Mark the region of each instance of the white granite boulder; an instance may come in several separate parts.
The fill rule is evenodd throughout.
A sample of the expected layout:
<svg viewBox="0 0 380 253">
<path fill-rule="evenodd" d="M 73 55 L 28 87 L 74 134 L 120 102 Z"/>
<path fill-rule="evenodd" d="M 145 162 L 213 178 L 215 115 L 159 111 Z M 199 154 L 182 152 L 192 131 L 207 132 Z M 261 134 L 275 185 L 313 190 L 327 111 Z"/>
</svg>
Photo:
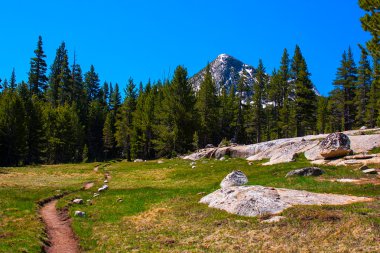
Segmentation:
<svg viewBox="0 0 380 253">
<path fill-rule="evenodd" d="M 238 170 L 230 173 L 222 180 L 221 185 L 220 183 L 221 188 L 226 188 L 234 186 L 240 186 L 246 184 L 248 181 L 248 179 L 244 173 Z"/>
</svg>

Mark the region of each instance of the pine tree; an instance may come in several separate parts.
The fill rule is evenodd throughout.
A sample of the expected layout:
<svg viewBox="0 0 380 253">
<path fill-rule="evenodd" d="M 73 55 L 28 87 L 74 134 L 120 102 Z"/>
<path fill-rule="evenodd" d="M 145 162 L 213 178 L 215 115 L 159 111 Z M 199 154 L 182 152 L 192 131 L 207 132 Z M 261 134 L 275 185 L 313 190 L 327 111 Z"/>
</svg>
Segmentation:
<svg viewBox="0 0 380 253">
<path fill-rule="evenodd" d="M 5 90 L 0 96 L 0 164 L 3 166 L 17 166 L 23 163 L 25 157 L 26 151 L 26 130 L 27 132 L 25 121 L 25 109 L 21 98 L 16 91 L 9 90 Z"/>
<path fill-rule="evenodd" d="M 344 107 L 343 112 L 344 118 L 344 130 L 348 130 L 352 129 L 354 123 L 355 117 L 354 101 L 355 91 L 355 87 L 357 80 L 357 71 L 351 50 L 349 47 L 347 54 L 345 50 L 342 56 L 341 65 L 338 69 L 336 75 L 336 79 L 334 80 L 334 84 L 343 90 L 344 100 Z"/>
<path fill-rule="evenodd" d="M 23 101 L 23 105 L 25 109 L 25 117 L 26 135 L 25 164 L 37 164 L 45 161 L 45 151 L 46 141 L 44 128 L 43 109 L 43 102 L 37 96 L 37 94 L 30 96 L 31 91 L 28 88 L 26 83 L 22 82 L 18 88 L 18 93 Z"/>
<path fill-rule="evenodd" d="M 140 120 L 138 120 L 141 133 L 141 144 L 142 148 L 141 152 L 142 154 L 142 158 L 147 159 L 151 159 L 155 157 L 155 152 L 153 142 L 154 137 L 154 132 L 153 128 L 155 119 L 155 115 L 154 113 L 156 104 L 155 97 L 157 94 L 157 87 L 155 86 L 151 87 L 150 83 L 149 81 L 147 85 L 146 85 L 143 98 L 140 101 L 140 103 L 137 103 L 137 107 L 135 117 L 140 117 Z"/>
<path fill-rule="evenodd" d="M 313 89 L 313 85 L 309 77 L 309 73 L 304 58 L 301 63 L 300 68 L 295 84 L 295 89 L 296 121 L 296 126 L 297 136 L 303 136 L 306 134 L 312 134 L 315 129 L 316 119 L 316 95 Z"/>
<path fill-rule="evenodd" d="M 223 87 L 221 91 L 221 96 L 219 97 L 220 103 L 219 116 L 220 114 L 219 123 L 220 135 L 222 139 L 226 139 L 230 140 L 232 137 L 231 125 L 233 120 L 233 113 L 232 106 L 233 104 L 228 94 L 225 86 L 220 86 Z M 232 86 L 231 91 L 232 89 L 234 94 L 234 90 Z"/>
<path fill-rule="evenodd" d="M 235 101 L 236 105 L 234 108 L 236 108 L 234 122 L 235 120 L 234 129 L 235 129 L 234 136 L 234 140 L 238 143 L 245 143 L 246 139 L 246 126 L 245 121 L 247 109 L 245 104 L 247 96 L 248 87 L 246 77 L 247 74 L 244 70 L 238 82 L 237 87 L 237 93 L 238 95 Z"/>
<path fill-rule="evenodd" d="M 195 96 L 191 86 L 187 79 L 187 71 L 183 66 L 178 66 L 175 71 L 173 79 L 169 85 L 165 85 L 163 89 L 163 100 L 161 104 L 161 109 L 158 114 L 159 124 L 156 128 L 156 133 L 159 139 L 155 140 L 158 151 L 161 155 L 173 156 L 177 153 L 184 153 L 192 149 L 192 138 L 195 131 L 195 115 L 194 111 L 195 101 Z"/>
<path fill-rule="evenodd" d="M 288 97 L 285 97 L 285 99 L 283 102 L 283 106 L 280 108 L 279 113 L 279 120 L 280 118 L 279 125 L 280 130 L 281 128 L 282 137 L 289 138 L 289 137 L 293 137 L 294 133 L 295 118 L 294 116 L 295 114 L 293 109 L 293 104 Z"/>
<path fill-rule="evenodd" d="M 4 79 L 3 84 L 4 85 L 2 85 L 4 90 L 7 90 L 9 88 L 9 84 L 7 80 L 8 79 Z"/>
<path fill-rule="evenodd" d="M 84 83 L 87 95 L 87 98 L 89 102 L 93 101 L 100 98 L 99 95 L 100 95 L 99 80 L 98 74 L 95 71 L 95 69 L 93 65 L 91 65 L 89 71 L 85 73 L 85 81 Z"/>
<path fill-rule="evenodd" d="M 294 96 L 294 76 L 292 81 L 291 76 L 290 62 L 289 55 L 286 48 L 285 48 L 282 56 L 280 64 L 280 68 L 278 72 L 278 77 L 276 78 L 272 77 L 274 82 L 278 78 L 279 85 L 279 89 L 281 92 L 280 98 L 278 102 L 279 109 L 278 110 L 279 117 L 278 124 L 278 131 L 280 137 L 289 137 L 293 135 L 294 129 L 293 131 L 294 125 L 294 118 L 288 118 L 296 114 L 291 110 L 294 108 L 293 103 L 289 96 Z M 295 55 L 299 53 L 299 48 L 297 45 L 296 48 Z"/>
<path fill-rule="evenodd" d="M 132 78 L 129 78 L 127 87 L 126 92 L 126 97 L 121 107 L 120 106 L 115 126 L 116 124 L 116 131 L 115 136 L 117 147 L 121 149 L 123 157 L 126 157 L 128 161 L 131 161 L 132 156 L 131 155 L 131 147 L 132 149 L 131 139 L 133 127 L 133 113 L 136 108 L 136 99 L 137 97 L 135 85 Z"/>
<path fill-rule="evenodd" d="M 69 66 L 67 53 L 63 54 L 63 59 L 62 59 L 60 72 L 57 78 L 58 78 L 58 102 L 61 106 L 67 102 L 70 104 L 74 101 L 74 90 L 72 86 L 73 82 L 72 81 L 72 75 Z"/>
<path fill-rule="evenodd" d="M 113 127 L 113 123 L 112 114 L 110 113 L 108 113 L 106 117 L 106 118 L 103 129 L 103 142 L 105 157 L 107 159 L 113 156 L 112 152 L 113 150 L 115 145 Z"/>
<path fill-rule="evenodd" d="M 32 96 L 34 94 L 38 96 L 40 98 L 42 97 L 47 88 L 47 83 L 48 79 L 46 75 L 47 65 L 45 61 L 46 56 L 44 53 L 42 46 L 43 46 L 42 38 L 43 37 L 39 36 L 36 50 L 34 50 L 35 56 L 36 57 L 31 58 L 30 64 L 29 79 L 28 81 Z"/>
<path fill-rule="evenodd" d="M 273 123 L 271 125 L 270 135 L 270 139 L 276 139 L 280 138 L 281 134 L 281 130 L 279 126 L 280 119 L 279 112 L 284 100 L 283 89 L 283 80 L 281 75 L 279 71 L 274 70 L 272 73 L 268 87 L 267 91 L 268 93 L 268 99 L 273 103 L 272 110 L 267 110 L 267 114 L 269 118 L 270 116 Z"/>
<path fill-rule="evenodd" d="M 10 78 L 9 84 L 9 88 L 12 90 L 15 90 L 17 85 L 16 81 L 16 77 L 15 70 L 13 67 L 12 72 Z"/>
<path fill-rule="evenodd" d="M 218 98 L 216 92 L 216 87 L 211 75 L 209 63 L 206 68 L 205 74 L 198 93 L 197 96 L 196 107 L 199 117 L 199 135 L 200 145 L 203 147 L 208 144 L 211 143 L 215 145 L 218 141 L 218 132 L 219 134 L 218 125 Z"/>
<path fill-rule="evenodd" d="M 85 88 L 84 90 L 84 85 L 82 71 L 81 66 L 77 63 L 76 59 L 76 55 L 74 53 L 74 59 L 72 67 L 72 72 L 71 70 L 72 75 L 71 79 L 72 83 L 72 88 L 71 95 L 72 99 L 69 103 L 75 103 L 77 107 L 80 118 L 83 125 L 86 125 L 87 120 L 88 108 L 88 103 Z"/>
<path fill-rule="evenodd" d="M 359 6 L 367 13 L 361 18 L 362 28 L 366 31 L 371 32 L 372 39 L 366 43 L 367 48 L 376 62 L 380 57 L 380 38 L 379 40 L 380 32 L 380 17 L 379 19 L 380 1 L 366 0 L 359 0 Z"/>
<path fill-rule="evenodd" d="M 88 110 L 87 125 L 87 142 L 89 153 L 89 159 L 98 161 L 103 159 L 103 131 L 105 119 L 105 111 L 103 106 L 98 99 L 90 102 Z"/>
<path fill-rule="evenodd" d="M 317 103 L 317 123 L 316 128 L 318 133 L 325 133 L 327 129 L 328 119 L 328 98 L 321 96 L 317 98 L 318 102 Z"/>
<path fill-rule="evenodd" d="M 302 54 L 299 46 L 297 45 L 295 49 L 294 55 L 292 59 L 291 66 L 291 73 L 292 81 L 294 84 L 294 106 L 295 124 L 296 136 L 302 136 L 309 133 L 310 135 L 315 130 L 316 118 L 316 97 L 315 93 L 313 89 L 313 85 L 310 79 L 310 74 L 307 67 L 306 61 Z"/>
<path fill-rule="evenodd" d="M 357 86 L 355 93 L 355 100 L 354 104 L 356 108 L 355 126 L 359 127 L 366 124 L 366 112 L 369 100 L 369 96 L 372 79 L 372 72 L 369 60 L 367 56 L 368 54 L 364 48 L 360 48 L 362 49 L 360 62 L 359 63 L 358 71 Z"/>
<path fill-rule="evenodd" d="M 343 90 L 338 87 L 331 91 L 328 98 L 328 103 L 327 107 L 328 115 L 328 121 L 327 119 L 328 124 L 326 128 L 326 132 L 332 132 L 343 131 L 344 129 L 344 105 L 345 107 L 344 100 L 344 94 Z"/>
<path fill-rule="evenodd" d="M 66 67 L 62 65 L 67 63 L 67 67 L 68 66 L 67 59 L 67 51 L 65 47 L 65 43 L 63 41 L 56 51 L 56 55 L 53 63 L 51 67 L 51 72 L 49 78 L 49 86 L 48 95 L 50 103 L 54 106 L 56 106 L 59 104 L 60 92 L 62 92 L 62 87 L 60 87 L 61 84 L 66 82 L 66 80 L 62 80 L 63 77 L 67 77 L 67 75 L 63 74 L 61 74 L 61 71 L 66 69 Z M 63 62 L 66 60 L 66 63 Z"/>
<path fill-rule="evenodd" d="M 83 126 L 82 126 L 74 105 L 71 106 L 67 104 L 59 105 L 55 108 L 48 105 L 45 106 L 44 111 L 44 120 L 46 124 L 46 128 L 45 128 L 47 139 L 47 163 L 57 163 L 76 162 L 81 160 L 83 147 Z"/>
<path fill-rule="evenodd" d="M 265 73 L 265 69 L 262 61 L 260 58 L 258 66 L 256 70 L 256 81 L 253 86 L 253 118 L 254 122 L 253 123 L 255 131 L 256 140 L 256 144 L 262 141 L 262 137 L 264 118 L 264 112 L 262 102 L 263 104 L 263 96 L 264 90 L 267 84 L 267 77 Z"/>
<path fill-rule="evenodd" d="M 109 90 L 109 86 L 108 82 L 105 81 L 102 88 L 100 93 L 101 95 L 100 99 L 102 104 L 106 107 L 108 107 L 109 97 L 110 97 Z"/>
<path fill-rule="evenodd" d="M 115 87 L 110 94 L 110 110 L 117 112 L 119 108 L 121 104 L 121 97 L 118 84 L 117 82 L 115 85 Z"/>
<path fill-rule="evenodd" d="M 282 107 L 283 105 L 283 101 L 287 98 L 292 91 L 291 86 L 289 86 L 290 73 L 290 69 L 289 65 L 290 65 L 289 55 L 286 48 L 285 48 L 282 55 L 280 68 L 278 74 L 281 78 L 281 98 L 279 101 L 279 106 Z"/>
<path fill-rule="evenodd" d="M 380 101 L 380 65 L 378 62 L 374 61 L 372 77 L 372 82 L 370 87 L 368 104 L 366 110 L 366 122 L 371 129 L 377 125 L 380 125 L 379 115 Z"/>
</svg>

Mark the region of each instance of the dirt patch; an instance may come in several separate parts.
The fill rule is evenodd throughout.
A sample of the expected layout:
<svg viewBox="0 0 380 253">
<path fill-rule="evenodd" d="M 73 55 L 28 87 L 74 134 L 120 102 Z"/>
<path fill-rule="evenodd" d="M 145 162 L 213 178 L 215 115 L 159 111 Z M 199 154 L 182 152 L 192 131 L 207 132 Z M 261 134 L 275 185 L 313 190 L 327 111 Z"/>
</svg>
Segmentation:
<svg viewBox="0 0 380 253">
<path fill-rule="evenodd" d="M 66 212 L 58 212 L 56 208 L 57 200 L 52 200 L 41 207 L 40 212 L 42 219 L 45 224 L 47 233 L 49 238 L 50 245 L 44 247 L 45 252 L 50 253 L 79 253 L 79 248 L 78 243 L 73 232 L 71 228 L 71 221 L 68 216 Z"/>
<path fill-rule="evenodd" d="M 93 187 L 94 186 L 94 182 L 88 182 L 84 184 L 83 188 L 86 190 L 87 190 Z"/>
<path fill-rule="evenodd" d="M 358 185 L 363 185 L 367 184 L 380 185 L 380 178 L 378 177 L 376 178 L 363 178 L 353 179 L 345 178 L 335 179 L 337 178 L 331 179 L 326 179 L 320 178 L 316 180 L 320 181 L 326 181 L 342 183 L 348 183 Z"/>
</svg>

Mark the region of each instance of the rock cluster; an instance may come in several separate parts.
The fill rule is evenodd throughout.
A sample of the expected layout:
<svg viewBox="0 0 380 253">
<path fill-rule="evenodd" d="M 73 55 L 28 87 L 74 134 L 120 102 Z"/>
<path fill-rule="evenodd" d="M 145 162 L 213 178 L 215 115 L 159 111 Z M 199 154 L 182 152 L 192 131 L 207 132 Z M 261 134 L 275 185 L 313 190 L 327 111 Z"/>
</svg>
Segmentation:
<svg viewBox="0 0 380 253">
<path fill-rule="evenodd" d="M 101 192 L 107 190 L 109 188 L 108 185 L 103 185 L 102 187 L 98 188 L 98 192 Z"/>
<path fill-rule="evenodd" d="M 345 165 L 373 163 L 380 163 L 380 157 L 365 154 L 372 149 L 380 146 L 380 128 L 375 129 L 355 130 L 340 133 L 312 135 L 301 137 L 280 139 L 248 145 L 233 145 L 221 147 L 202 149 L 192 154 L 182 157 L 194 161 L 203 158 L 212 158 L 219 159 L 225 156 L 240 158 L 245 158 L 249 161 L 257 161 L 265 159 L 270 160 L 262 165 L 269 165 L 294 161 L 298 154 L 305 154 L 306 158 L 316 164 L 326 164 L 335 163 L 338 157 L 347 156 L 352 152 L 360 155 L 351 156 L 350 160 L 342 161 L 338 161 L 339 164 L 330 164 L 333 165 Z M 368 132 L 372 134 L 365 134 Z"/>
</svg>

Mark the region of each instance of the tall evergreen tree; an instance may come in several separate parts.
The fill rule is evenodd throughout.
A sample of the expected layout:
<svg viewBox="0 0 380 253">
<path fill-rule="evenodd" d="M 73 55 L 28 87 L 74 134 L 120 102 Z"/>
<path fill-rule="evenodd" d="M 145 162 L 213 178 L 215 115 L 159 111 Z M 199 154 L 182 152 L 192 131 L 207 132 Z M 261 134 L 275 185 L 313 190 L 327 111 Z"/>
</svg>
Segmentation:
<svg viewBox="0 0 380 253">
<path fill-rule="evenodd" d="M 231 98 L 227 92 L 226 87 L 222 86 L 221 96 L 219 97 L 220 103 L 220 108 L 219 113 L 220 117 L 219 124 L 220 134 L 221 138 L 230 140 L 232 137 L 231 125 L 233 121 L 234 115 L 233 104 L 235 104 L 231 100 Z M 235 91 L 233 87 L 232 86 L 230 92 L 235 93 Z"/>
<path fill-rule="evenodd" d="M 271 138 L 269 139 L 276 139 L 280 137 L 281 135 L 281 130 L 279 126 L 280 122 L 280 109 L 283 105 L 284 97 L 283 92 L 283 84 L 281 72 L 274 70 L 272 73 L 267 91 L 268 93 L 268 99 L 273 102 L 272 110 L 271 111 L 267 111 L 267 114 L 272 117 L 273 124 L 271 126 Z"/>
<path fill-rule="evenodd" d="M 67 103 L 63 105 L 57 105 L 55 108 L 48 105 L 44 107 L 44 119 L 46 126 L 45 130 L 47 139 L 47 163 L 54 163 L 77 162 L 81 160 L 83 147 L 83 135 L 84 137 L 83 129 L 78 116 L 75 105 L 68 105 Z"/>
<path fill-rule="evenodd" d="M 16 79 L 15 69 L 13 67 L 12 71 L 9 81 L 9 87 L 11 90 L 15 90 L 16 86 L 17 86 Z"/>
<path fill-rule="evenodd" d="M 258 143 L 262 141 L 263 124 L 264 118 L 263 101 L 263 97 L 264 89 L 267 83 L 267 77 L 265 73 L 265 69 L 262 61 L 260 58 L 259 63 L 256 72 L 256 81 L 253 86 L 253 118 L 254 122 L 253 123 L 255 131 L 256 143 Z"/>
<path fill-rule="evenodd" d="M 297 136 L 302 136 L 306 134 L 312 134 L 315 129 L 316 119 L 316 95 L 313 89 L 313 85 L 309 77 L 309 73 L 304 58 L 301 63 L 300 69 L 295 83 L 295 88 L 296 122 L 296 126 Z"/>
<path fill-rule="evenodd" d="M 132 78 L 129 78 L 128 83 L 126 90 L 126 97 L 121 107 L 120 106 L 115 126 L 116 124 L 116 131 L 115 136 L 117 147 L 121 149 L 122 153 L 122 156 L 126 158 L 130 161 L 132 158 L 131 150 L 132 146 L 131 139 L 133 128 L 133 113 L 136 108 L 136 100 L 137 96 L 136 91 L 136 87 L 134 83 Z"/>
<path fill-rule="evenodd" d="M 366 124 L 366 113 L 369 100 L 369 96 L 372 79 L 372 72 L 369 60 L 367 56 L 368 54 L 364 48 L 360 48 L 362 49 L 360 62 L 359 63 L 358 71 L 357 86 L 355 94 L 355 99 L 354 103 L 356 110 L 355 125 L 358 127 L 362 126 Z"/>
<path fill-rule="evenodd" d="M 361 18 L 362 28 L 367 31 L 371 33 L 372 39 L 366 43 L 367 49 L 370 51 L 373 58 L 379 60 L 380 58 L 380 28 L 379 30 L 380 24 L 379 12 L 380 10 L 380 2 L 377 0 L 359 0 L 359 6 L 367 13 Z"/>
<path fill-rule="evenodd" d="M 380 65 L 378 62 L 374 61 L 372 77 L 372 82 L 370 88 L 368 99 L 368 103 L 366 111 L 366 123 L 367 123 L 369 127 L 375 127 L 376 125 L 380 125 L 379 119 L 380 95 L 380 80 L 379 76 L 380 72 Z"/>
<path fill-rule="evenodd" d="M 219 134 L 218 125 L 218 117 L 219 119 L 218 110 L 218 100 L 215 83 L 212 78 L 210 70 L 210 65 L 208 64 L 206 68 L 205 74 L 198 93 L 197 96 L 196 108 L 199 115 L 199 129 L 198 133 L 201 146 L 203 147 L 208 144 L 211 143 L 215 145 L 218 141 L 218 132 Z"/>
<path fill-rule="evenodd" d="M 18 92 L 23 102 L 23 105 L 25 109 L 26 140 L 26 147 L 25 164 L 37 164 L 46 161 L 45 156 L 45 151 L 46 141 L 44 128 L 43 107 L 43 102 L 39 98 L 37 94 L 29 95 L 33 92 L 29 90 L 26 83 L 22 82 L 18 87 Z"/>
<path fill-rule="evenodd" d="M 5 90 L 0 96 L 0 164 L 3 166 L 16 166 L 23 162 L 25 157 L 26 151 L 26 130 L 27 132 L 25 121 L 25 109 L 21 98 L 16 91 L 9 90 Z"/>
<path fill-rule="evenodd" d="M 235 129 L 234 136 L 234 141 L 238 143 L 245 143 L 246 141 L 246 124 L 245 119 L 247 115 L 246 114 L 247 111 L 246 108 L 249 103 L 247 103 L 247 96 L 248 88 L 246 76 L 247 74 L 244 70 L 238 82 L 237 87 L 237 97 L 235 100 L 236 105 L 234 107 L 236 110 L 234 116 L 234 131 Z"/>
<path fill-rule="evenodd" d="M 77 63 L 76 59 L 76 55 L 74 53 L 74 59 L 72 67 L 72 72 L 71 70 L 72 75 L 71 79 L 72 83 L 71 99 L 70 103 L 75 103 L 77 107 L 79 116 L 83 125 L 86 125 L 87 120 L 88 108 L 88 103 L 85 88 L 84 90 L 84 85 L 82 71 L 81 66 Z"/>
<path fill-rule="evenodd" d="M 89 153 L 89 159 L 98 161 L 103 159 L 104 150 L 103 149 L 103 131 L 106 114 L 104 107 L 99 100 L 95 100 L 90 102 L 88 110 L 87 123 L 87 142 Z"/>
<path fill-rule="evenodd" d="M 40 99 L 45 91 L 46 91 L 47 87 L 47 83 L 48 79 L 46 75 L 47 65 L 45 60 L 46 56 L 43 50 L 43 45 L 42 38 L 40 35 L 38 39 L 37 47 L 34 51 L 35 56 L 31 59 L 30 64 L 29 79 L 28 77 L 29 89 L 31 90 L 31 94 L 36 94 Z"/>
<path fill-rule="evenodd" d="M 103 86 L 101 90 L 101 95 L 100 99 L 102 104 L 106 107 L 108 107 L 109 99 L 110 96 L 109 91 L 109 86 L 108 82 L 105 81 L 103 84 Z"/>
<path fill-rule="evenodd" d="M 281 98 L 279 101 L 279 106 L 281 107 L 283 106 L 283 102 L 289 95 L 292 91 L 289 80 L 290 78 L 290 62 L 289 55 L 286 48 L 285 48 L 281 59 L 280 68 L 278 74 L 281 78 Z M 298 45 L 296 48 L 298 47 L 299 49 Z"/>
<path fill-rule="evenodd" d="M 100 98 L 99 95 L 100 95 L 99 80 L 98 74 L 95 71 L 95 69 L 93 65 L 91 65 L 89 71 L 85 73 L 85 81 L 84 83 L 87 94 L 88 101 L 90 101 L 90 102 Z"/>
<path fill-rule="evenodd" d="M 316 128 L 318 133 L 325 133 L 327 129 L 328 119 L 328 98 L 321 96 L 317 98 L 317 119 Z"/>
<path fill-rule="evenodd" d="M 344 94 L 343 90 L 338 87 L 331 91 L 329 95 L 327 108 L 328 114 L 328 125 L 326 126 L 327 132 L 332 132 L 343 131 L 344 129 L 344 122 L 345 124 L 344 115 L 344 105 L 345 107 L 344 98 Z"/>
<path fill-rule="evenodd" d="M 50 103 L 54 106 L 57 106 L 59 103 L 60 94 L 62 91 L 62 87 L 59 86 L 63 83 L 67 83 L 67 80 L 63 80 L 62 78 L 68 78 L 67 73 L 65 73 L 61 74 L 62 70 L 66 70 L 66 69 L 68 65 L 67 60 L 68 60 L 66 47 L 64 42 L 62 42 L 58 49 L 56 51 L 56 55 L 53 63 L 51 66 L 51 72 L 49 78 L 49 86 L 48 95 Z M 65 66 L 61 66 L 65 64 L 67 65 Z"/>
<path fill-rule="evenodd" d="M 336 79 L 334 80 L 334 84 L 343 90 L 344 100 L 344 113 L 343 111 L 344 119 L 344 130 L 348 130 L 352 129 L 354 123 L 355 117 L 354 100 L 355 92 L 355 88 L 357 80 L 357 71 L 355 63 L 353 57 L 353 55 L 349 47 L 347 54 L 345 50 L 342 56 L 341 65 L 338 69 L 336 75 Z"/>
<path fill-rule="evenodd" d="M 65 53 L 62 60 L 60 72 L 58 76 L 58 103 L 61 105 L 65 104 L 67 101 L 70 105 L 71 104 L 74 98 L 74 90 L 72 86 L 73 82 L 72 81 L 72 76 L 70 68 L 69 69 L 68 57 L 67 53 Z"/>
<path fill-rule="evenodd" d="M 174 155 L 177 153 L 184 153 L 192 149 L 192 138 L 195 131 L 195 116 L 194 112 L 195 96 L 191 86 L 188 81 L 187 76 L 187 71 L 183 66 L 178 66 L 175 71 L 173 79 L 169 85 L 165 85 L 163 92 L 163 100 L 161 106 L 161 110 L 158 115 L 160 123 L 156 128 L 158 138 L 155 143 L 160 154 L 169 156 Z"/>
<path fill-rule="evenodd" d="M 112 124 L 114 123 L 112 118 L 112 114 L 109 112 L 106 117 L 106 118 L 103 129 L 103 142 L 105 157 L 105 159 L 112 157 L 113 153 L 112 155 L 115 145 L 114 134 L 113 130 L 113 126 Z"/>
<path fill-rule="evenodd" d="M 295 124 L 296 136 L 302 136 L 308 133 L 312 133 L 315 129 L 316 119 L 316 95 L 313 89 L 313 85 L 310 79 L 310 74 L 307 67 L 306 61 L 301 52 L 300 46 L 296 45 L 294 55 L 292 59 L 291 66 L 291 73 L 292 81 L 294 84 L 294 94 Z"/>
</svg>

